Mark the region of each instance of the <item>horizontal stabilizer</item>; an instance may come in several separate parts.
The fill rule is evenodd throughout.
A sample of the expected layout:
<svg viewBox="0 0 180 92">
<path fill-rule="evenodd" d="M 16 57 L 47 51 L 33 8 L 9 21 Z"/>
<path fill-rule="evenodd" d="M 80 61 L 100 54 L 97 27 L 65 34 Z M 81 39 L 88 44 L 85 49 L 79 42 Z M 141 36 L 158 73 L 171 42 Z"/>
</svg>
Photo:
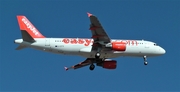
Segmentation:
<svg viewBox="0 0 180 92">
<path fill-rule="evenodd" d="M 27 47 L 23 45 L 19 45 L 16 49 L 16 50 L 20 50 L 25 48 Z"/>
</svg>

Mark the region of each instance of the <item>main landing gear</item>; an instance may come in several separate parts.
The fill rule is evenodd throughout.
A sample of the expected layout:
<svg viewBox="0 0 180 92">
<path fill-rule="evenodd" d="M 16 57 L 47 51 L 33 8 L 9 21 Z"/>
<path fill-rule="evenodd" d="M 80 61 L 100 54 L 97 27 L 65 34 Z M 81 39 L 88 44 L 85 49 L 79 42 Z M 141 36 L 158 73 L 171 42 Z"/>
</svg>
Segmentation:
<svg viewBox="0 0 180 92">
<path fill-rule="evenodd" d="M 144 65 L 147 65 L 148 64 L 147 59 L 147 57 L 145 56 L 143 56 L 144 61 Z"/>
<path fill-rule="evenodd" d="M 100 58 L 100 52 L 102 48 L 100 46 L 97 50 L 97 53 L 95 54 L 95 58 L 98 59 Z"/>
<path fill-rule="evenodd" d="M 99 59 L 101 54 L 100 55 L 101 48 L 99 48 L 98 47 L 97 52 L 95 55 L 95 61 L 96 63 Z M 93 60 L 92 63 L 89 68 L 90 70 L 94 70 L 95 66 L 93 63 Z"/>
<path fill-rule="evenodd" d="M 98 59 L 99 59 L 100 55 L 100 53 L 98 51 L 95 55 L 95 58 Z"/>
<path fill-rule="evenodd" d="M 98 51 L 95 55 L 95 60 L 97 61 L 100 57 L 100 53 Z M 90 70 L 94 70 L 95 66 L 93 63 L 93 61 L 89 68 Z"/>
<path fill-rule="evenodd" d="M 91 64 L 89 68 L 90 70 L 94 70 L 95 66 L 94 64 Z"/>
</svg>

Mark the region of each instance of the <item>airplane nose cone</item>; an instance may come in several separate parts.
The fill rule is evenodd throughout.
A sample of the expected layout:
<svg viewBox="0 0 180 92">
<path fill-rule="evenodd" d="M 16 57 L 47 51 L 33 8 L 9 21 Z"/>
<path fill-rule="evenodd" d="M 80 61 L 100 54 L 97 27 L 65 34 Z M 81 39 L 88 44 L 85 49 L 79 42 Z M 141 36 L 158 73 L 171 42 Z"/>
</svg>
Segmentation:
<svg viewBox="0 0 180 92">
<path fill-rule="evenodd" d="M 166 53 L 165 49 L 162 48 L 161 52 L 163 53 L 161 54 L 165 54 Z"/>
<path fill-rule="evenodd" d="M 160 51 L 160 54 L 165 54 L 166 52 L 164 48 L 163 50 L 162 46 L 159 51 Z"/>
</svg>

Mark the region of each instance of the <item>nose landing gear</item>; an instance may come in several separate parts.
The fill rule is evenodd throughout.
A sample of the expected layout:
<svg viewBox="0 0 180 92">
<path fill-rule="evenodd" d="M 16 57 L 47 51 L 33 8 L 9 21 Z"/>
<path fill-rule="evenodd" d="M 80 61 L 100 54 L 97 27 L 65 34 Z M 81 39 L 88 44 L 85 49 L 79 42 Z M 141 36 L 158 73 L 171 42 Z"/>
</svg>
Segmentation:
<svg viewBox="0 0 180 92">
<path fill-rule="evenodd" d="M 147 65 L 149 63 L 146 61 L 145 60 L 144 65 Z"/>
<path fill-rule="evenodd" d="M 145 56 L 143 56 L 144 61 L 144 65 L 147 65 L 148 64 L 147 59 L 147 57 Z"/>
</svg>

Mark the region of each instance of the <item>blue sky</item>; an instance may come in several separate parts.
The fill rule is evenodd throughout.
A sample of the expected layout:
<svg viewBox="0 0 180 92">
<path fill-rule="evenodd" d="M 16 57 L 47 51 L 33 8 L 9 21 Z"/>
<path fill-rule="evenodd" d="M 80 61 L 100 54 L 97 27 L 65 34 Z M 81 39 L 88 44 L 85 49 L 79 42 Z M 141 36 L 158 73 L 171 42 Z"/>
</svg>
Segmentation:
<svg viewBox="0 0 180 92">
<path fill-rule="evenodd" d="M 24 0 L 0 0 L 0 7 L 0 47 L 0 91 L 176 91 L 180 90 L 180 53 L 179 51 L 180 43 L 179 39 L 180 35 L 180 0 Z M 128 39 L 140 39 L 149 40 L 157 43 L 165 49 L 166 49 L 166 54 L 158 57 L 148 58 L 149 65 L 144 66 L 143 62 L 143 58 L 113 58 L 118 61 L 118 66 L 116 70 L 107 70 L 97 66 L 94 71 L 90 71 L 88 66 L 77 70 L 64 71 L 64 66 L 70 66 L 78 63 L 84 60 L 85 58 L 77 56 L 71 56 L 59 55 L 35 50 L 29 48 L 18 51 L 14 49 L 19 45 L 13 43 L 14 39 L 21 38 L 21 34 L 17 22 L 16 15 L 25 15 L 36 27 L 41 33 L 47 37 L 81 37 L 86 38 L 91 37 L 91 32 L 88 30 L 90 22 L 85 12 L 90 12 L 97 16 L 106 31 L 111 38 Z"/>
</svg>

